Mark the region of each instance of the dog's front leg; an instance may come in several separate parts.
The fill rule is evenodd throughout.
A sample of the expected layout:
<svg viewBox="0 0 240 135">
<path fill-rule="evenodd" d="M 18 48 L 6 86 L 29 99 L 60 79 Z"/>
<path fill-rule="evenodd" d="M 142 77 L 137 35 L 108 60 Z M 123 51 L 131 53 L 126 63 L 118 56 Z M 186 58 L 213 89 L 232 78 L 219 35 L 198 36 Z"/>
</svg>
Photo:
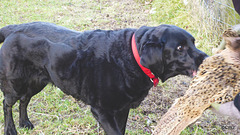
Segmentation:
<svg viewBox="0 0 240 135">
<path fill-rule="evenodd" d="M 12 114 L 12 106 L 15 102 L 14 103 L 9 105 L 10 104 L 6 103 L 6 99 L 4 99 L 3 102 L 4 118 L 5 125 L 4 130 L 4 135 L 17 135 L 17 133 L 13 119 Z"/>
<path fill-rule="evenodd" d="M 91 107 L 91 110 L 94 116 L 99 123 L 100 123 L 107 135 L 122 135 L 122 133 L 121 133 L 116 120 L 115 117 L 115 116 L 113 112 L 112 113 L 107 111 L 105 111 L 101 109 L 93 107 Z"/>
<path fill-rule="evenodd" d="M 126 125 L 128 117 L 129 111 L 131 109 L 127 108 L 125 109 L 124 109 L 120 111 L 118 111 L 115 115 L 116 120 L 118 124 L 118 126 L 120 129 L 123 135 L 125 133 Z"/>
</svg>

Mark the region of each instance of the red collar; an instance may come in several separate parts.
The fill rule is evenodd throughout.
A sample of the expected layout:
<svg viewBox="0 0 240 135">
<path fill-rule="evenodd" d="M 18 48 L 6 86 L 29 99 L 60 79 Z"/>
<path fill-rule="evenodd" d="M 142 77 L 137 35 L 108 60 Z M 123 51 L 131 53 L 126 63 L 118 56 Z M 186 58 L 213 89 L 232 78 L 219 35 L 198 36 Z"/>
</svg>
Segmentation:
<svg viewBox="0 0 240 135">
<path fill-rule="evenodd" d="M 140 63 L 140 57 L 138 53 L 138 51 L 136 45 L 135 38 L 135 34 L 133 34 L 132 39 L 132 48 L 133 54 L 135 58 L 135 59 L 142 70 L 148 77 L 152 79 L 154 86 L 156 87 L 159 82 L 159 79 L 156 77 L 154 75 L 150 70 L 150 69 L 143 67 Z"/>
</svg>

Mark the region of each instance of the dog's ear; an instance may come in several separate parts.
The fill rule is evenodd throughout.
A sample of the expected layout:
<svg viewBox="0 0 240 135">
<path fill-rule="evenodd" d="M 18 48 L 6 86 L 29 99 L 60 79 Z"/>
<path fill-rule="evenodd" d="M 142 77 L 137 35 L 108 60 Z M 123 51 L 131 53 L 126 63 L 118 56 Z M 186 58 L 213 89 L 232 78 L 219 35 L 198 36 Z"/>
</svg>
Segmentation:
<svg viewBox="0 0 240 135">
<path fill-rule="evenodd" d="M 160 41 L 163 42 L 161 41 L 165 42 L 166 38 L 166 34 L 163 34 L 167 31 L 165 30 L 170 26 L 166 25 L 161 25 L 157 27 L 151 27 L 143 26 L 136 31 L 135 33 L 135 37 L 138 51 L 139 51 L 139 54 L 143 53 L 142 52 L 143 47 L 148 44 L 152 44 L 156 43 Z"/>
<path fill-rule="evenodd" d="M 138 41 L 137 44 L 140 57 L 140 64 L 145 67 L 148 68 L 155 74 L 155 73 L 159 75 L 159 74 L 163 73 L 164 69 L 163 58 L 163 50 L 167 40 L 167 28 L 170 26 L 165 25 L 161 25 L 157 27 L 143 27 L 139 29 L 136 33 L 136 41 Z"/>
<path fill-rule="evenodd" d="M 142 48 L 140 58 L 140 64 L 143 66 L 147 68 L 149 68 L 153 65 L 157 63 L 161 63 L 162 61 L 162 49 L 161 45 L 158 44 L 153 42 L 148 42 L 150 43 L 146 43 Z"/>
</svg>

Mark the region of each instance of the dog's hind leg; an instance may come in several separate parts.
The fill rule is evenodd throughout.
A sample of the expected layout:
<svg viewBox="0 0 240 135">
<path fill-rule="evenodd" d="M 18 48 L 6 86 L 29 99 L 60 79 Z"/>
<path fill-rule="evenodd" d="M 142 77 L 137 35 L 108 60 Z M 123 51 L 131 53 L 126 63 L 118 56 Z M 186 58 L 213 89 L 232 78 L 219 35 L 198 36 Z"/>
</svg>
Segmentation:
<svg viewBox="0 0 240 135">
<path fill-rule="evenodd" d="M 13 119 L 12 112 L 12 107 L 16 102 L 18 99 L 18 98 L 8 95 L 4 95 L 3 105 L 4 115 L 5 126 L 4 129 L 4 135 L 17 135 L 17 133 Z"/>
<path fill-rule="evenodd" d="M 24 128 L 33 129 L 34 127 L 32 123 L 30 122 L 27 112 L 27 107 L 29 103 L 31 98 L 42 90 L 47 84 L 47 82 L 43 82 L 40 84 L 35 83 L 31 84 L 31 82 L 26 89 L 27 89 L 27 93 L 25 95 L 20 98 L 19 111 L 19 126 Z"/>
<path fill-rule="evenodd" d="M 19 117 L 19 126 L 22 127 L 30 129 L 33 129 L 34 127 L 33 125 L 30 121 L 27 114 L 27 107 L 29 102 L 31 98 L 32 97 L 27 97 L 25 96 L 20 99 L 19 112 L 20 116 Z"/>
<path fill-rule="evenodd" d="M 14 104 L 10 104 L 10 106 L 7 102 L 6 104 L 6 99 L 4 99 L 3 102 L 4 118 L 5 124 L 4 131 L 4 135 L 17 135 L 17 133 L 13 119 L 12 114 L 12 105 Z"/>
</svg>

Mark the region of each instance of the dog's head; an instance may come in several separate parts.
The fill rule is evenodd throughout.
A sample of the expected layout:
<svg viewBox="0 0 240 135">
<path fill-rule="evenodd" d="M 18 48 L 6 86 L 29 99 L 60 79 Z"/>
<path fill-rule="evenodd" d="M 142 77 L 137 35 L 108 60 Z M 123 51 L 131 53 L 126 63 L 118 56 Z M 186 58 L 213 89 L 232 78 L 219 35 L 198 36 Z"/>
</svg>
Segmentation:
<svg viewBox="0 0 240 135">
<path fill-rule="evenodd" d="M 186 31 L 176 26 L 170 25 L 161 25 L 157 27 L 141 27 L 135 34 L 137 46 L 139 52 L 140 58 L 140 62 L 144 67 L 148 68 L 158 77 L 164 82 L 169 78 L 181 74 L 181 75 L 194 76 L 198 68 L 198 67 L 207 56 L 205 53 L 197 49 L 194 44 L 195 40 L 193 36 Z"/>
</svg>

